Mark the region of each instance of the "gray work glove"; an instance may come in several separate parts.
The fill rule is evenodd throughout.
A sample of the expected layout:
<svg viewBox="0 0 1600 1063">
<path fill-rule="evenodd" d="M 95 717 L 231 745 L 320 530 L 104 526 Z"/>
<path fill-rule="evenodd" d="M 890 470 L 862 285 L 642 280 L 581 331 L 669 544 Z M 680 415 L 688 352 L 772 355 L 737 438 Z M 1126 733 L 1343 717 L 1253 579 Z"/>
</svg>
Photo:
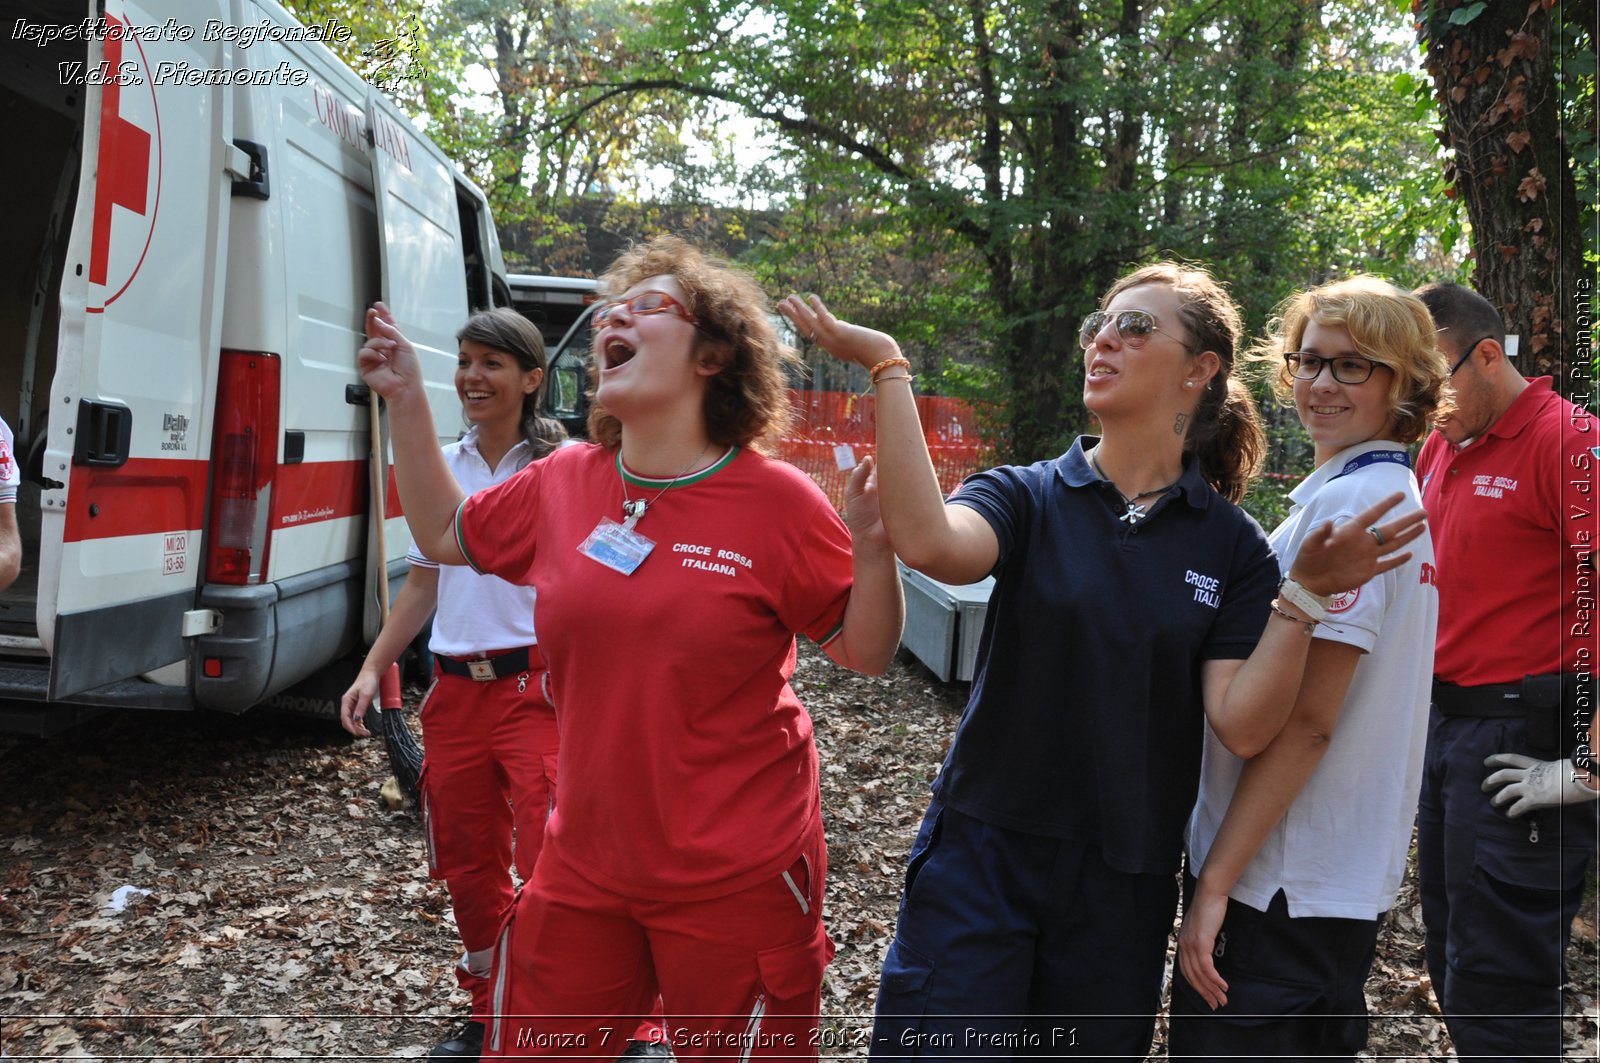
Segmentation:
<svg viewBox="0 0 1600 1063">
<path fill-rule="evenodd" d="M 1567 760 L 1543 761 L 1518 754 L 1500 753 L 1488 757 L 1483 764 L 1491 771 L 1481 786 L 1482 791 L 1492 794 L 1491 803 L 1514 818 L 1537 809 L 1573 804 L 1600 799 L 1600 793 L 1579 780 L 1577 769 Z"/>
</svg>

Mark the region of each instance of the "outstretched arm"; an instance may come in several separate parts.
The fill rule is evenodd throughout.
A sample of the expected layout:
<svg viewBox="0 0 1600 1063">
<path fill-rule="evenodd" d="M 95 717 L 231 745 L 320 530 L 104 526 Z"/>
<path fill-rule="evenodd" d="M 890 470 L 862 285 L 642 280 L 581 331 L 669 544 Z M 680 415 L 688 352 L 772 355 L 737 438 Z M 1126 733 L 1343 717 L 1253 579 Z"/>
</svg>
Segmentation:
<svg viewBox="0 0 1600 1063">
<path fill-rule="evenodd" d="M 388 403 L 397 490 L 412 536 L 423 556 L 442 564 L 465 564 L 466 560 L 459 550 L 454 533 L 454 516 L 465 496 L 452 476 L 439 447 L 417 355 L 410 341 L 400 332 L 389 309 L 379 301 L 366 312 L 367 339 L 357 358 L 363 381 Z"/>
<path fill-rule="evenodd" d="M 881 371 L 876 383 L 878 491 L 883 523 L 894 550 L 907 565 L 944 583 L 963 584 L 975 582 L 990 573 L 999 557 L 999 542 L 989 523 L 975 511 L 963 506 L 946 506 L 922 432 L 908 370 L 895 365 Z M 836 319 L 818 297 L 791 295 L 780 302 L 779 311 L 838 360 L 870 368 L 901 355 L 897 342 L 889 335 Z"/>
</svg>

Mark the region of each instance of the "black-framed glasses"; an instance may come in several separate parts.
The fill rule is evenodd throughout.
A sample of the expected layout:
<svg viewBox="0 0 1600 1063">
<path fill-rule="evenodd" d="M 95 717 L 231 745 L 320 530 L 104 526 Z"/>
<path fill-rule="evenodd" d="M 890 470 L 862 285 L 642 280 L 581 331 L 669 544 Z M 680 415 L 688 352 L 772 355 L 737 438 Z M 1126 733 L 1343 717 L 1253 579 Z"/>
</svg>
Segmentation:
<svg viewBox="0 0 1600 1063">
<path fill-rule="evenodd" d="M 1309 352 L 1287 352 L 1283 357 L 1292 377 L 1303 380 L 1315 380 L 1320 376 L 1325 366 L 1330 368 L 1335 381 L 1348 385 L 1359 385 L 1369 380 L 1380 363 L 1363 356 L 1348 354 L 1328 358 Z"/>
<path fill-rule="evenodd" d="M 628 298 L 604 302 L 597 307 L 592 316 L 593 327 L 597 330 L 608 326 L 616 310 L 623 309 L 636 317 L 662 313 L 670 313 L 681 318 L 697 328 L 703 328 L 703 322 L 681 302 L 666 292 L 655 290 L 646 290 Z"/>
<path fill-rule="evenodd" d="M 1176 336 L 1157 327 L 1157 317 L 1148 311 L 1134 309 L 1120 311 L 1114 314 L 1098 310 L 1089 314 L 1080 325 L 1079 338 L 1080 346 L 1085 349 L 1094 345 L 1095 338 L 1108 322 L 1123 343 L 1132 348 L 1142 347 L 1152 333 L 1158 332 L 1171 338 L 1187 348 L 1188 344 Z"/>
<path fill-rule="evenodd" d="M 1484 342 L 1493 338 L 1492 336 L 1486 335 L 1477 340 L 1467 347 L 1462 355 L 1451 368 L 1448 376 L 1453 377 L 1460 368 L 1468 361 L 1479 345 Z"/>
</svg>

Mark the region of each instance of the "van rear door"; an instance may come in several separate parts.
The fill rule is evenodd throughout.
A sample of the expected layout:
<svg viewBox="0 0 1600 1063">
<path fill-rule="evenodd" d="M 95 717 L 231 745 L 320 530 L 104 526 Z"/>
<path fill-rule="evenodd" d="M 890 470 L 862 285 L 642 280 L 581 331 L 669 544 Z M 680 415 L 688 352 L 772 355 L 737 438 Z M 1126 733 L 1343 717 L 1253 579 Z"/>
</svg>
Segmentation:
<svg viewBox="0 0 1600 1063">
<path fill-rule="evenodd" d="M 222 284 L 218 248 L 226 244 L 230 170 L 249 169 L 233 147 L 225 88 L 177 82 L 183 72 L 221 69 L 224 44 L 159 31 L 163 24 L 202 27 L 211 19 L 227 19 L 227 5 L 193 0 L 129 0 L 105 6 L 105 38 L 86 44 L 83 70 L 63 70 L 63 78 L 81 75 L 86 106 L 80 185 L 62 285 L 60 341 L 48 417 L 44 476 L 56 485 L 43 491 L 38 630 L 51 659 L 48 697 L 60 699 L 185 660 L 184 616 L 195 600 L 208 480 L 207 413 L 215 386 Z M 152 686 L 153 701 L 188 698 L 182 687 Z"/>
<path fill-rule="evenodd" d="M 416 349 L 436 423 L 444 432 L 459 421 L 459 406 L 453 383 L 457 354 L 455 332 L 466 322 L 470 265 L 464 257 L 455 181 L 450 167 L 439 153 L 415 134 L 410 125 L 380 92 L 369 93 L 368 116 L 378 229 L 381 296 Z M 410 533 L 391 493 L 385 524 L 385 563 L 404 558 Z M 370 645 L 382 624 L 376 606 L 376 567 L 370 564 L 362 633 Z M 385 468 L 390 461 L 385 447 Z"/>
</svg>

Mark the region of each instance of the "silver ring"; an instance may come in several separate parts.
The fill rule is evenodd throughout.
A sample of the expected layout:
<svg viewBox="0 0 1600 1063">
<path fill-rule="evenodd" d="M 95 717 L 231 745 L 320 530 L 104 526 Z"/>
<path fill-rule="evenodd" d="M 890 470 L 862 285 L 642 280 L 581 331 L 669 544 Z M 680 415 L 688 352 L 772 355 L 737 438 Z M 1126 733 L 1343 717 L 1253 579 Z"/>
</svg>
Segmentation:
<svg viewBox="0 0 1600 1063">
<path fill-rule="evenodd" d="M 1375 526 L 1371 526 L 1366 529 L 1368 533 L 1372 535 L 1379 547 L 1386 545 L 1386 540 L 1380 530 Z"/>
</svg>

